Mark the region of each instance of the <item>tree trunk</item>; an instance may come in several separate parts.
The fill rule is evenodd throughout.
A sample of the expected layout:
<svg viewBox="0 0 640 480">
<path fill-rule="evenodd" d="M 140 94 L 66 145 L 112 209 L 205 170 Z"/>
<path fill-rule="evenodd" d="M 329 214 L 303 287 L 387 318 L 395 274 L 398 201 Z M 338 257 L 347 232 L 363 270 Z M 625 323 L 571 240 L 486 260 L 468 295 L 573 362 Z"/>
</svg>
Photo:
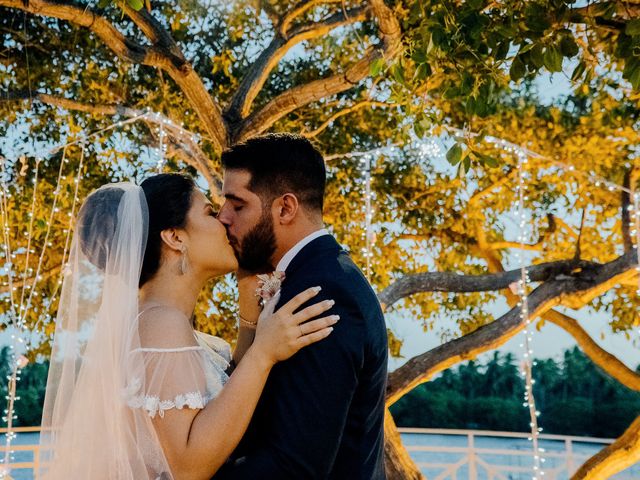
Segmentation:
<svg viewBox="0 0 640 480">
<path fill-rule="evenodd" d="M 384 426 L 385 442 L 385 467 L 386 475 L 388 480 L 425 480 L 425 478 L 421 473 L 413 461 L 402 443 L 401 438 L 394 421 L 388 409 L 385 411 L 385 422 Z"/>
<path fill-rule="evenodd" d="M 608 446 L 587 460 L 571 478 L 573 480 L 597 480 L 610 478 L 616 474 L 640 461 L 640 417 L 638 417 L 624 433 L 612 444 Z"/>
</svg>

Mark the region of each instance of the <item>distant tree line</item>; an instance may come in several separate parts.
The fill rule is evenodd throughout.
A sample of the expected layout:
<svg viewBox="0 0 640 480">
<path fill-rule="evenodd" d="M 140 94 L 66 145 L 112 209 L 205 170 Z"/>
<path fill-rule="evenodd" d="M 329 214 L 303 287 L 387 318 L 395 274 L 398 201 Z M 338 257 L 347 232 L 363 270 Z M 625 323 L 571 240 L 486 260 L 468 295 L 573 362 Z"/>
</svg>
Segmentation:
<svg viewBox="0 0 640 480">
<path fill-rule="evenodd" d="M 39 426 L 41 420 L 48 370 L 49 361 L 41 363 L 30 363 L 21 371 L 16 390 L 16 395 L 19 399 L 15 402 L 15 414 L 18 418 L 13 421 L 13 426 Z M 0 398 L 5 399 L 7 395 L 8 382 L 7 379 L 11 374 L 9 348 L 5 347 L 0 352 Z M 6 428 L 6 422 L 2 421 L 0 425 Z M 6 407 L 6 400 L 3 406 L 3 411 Z"/>
<path fill-rule="evenodd" d="M 398 426 L 408 427 L 478 429 L 506 431 L 529 431 L 528 411 L 523 405 L 524 383 L 517 360 L 512 353 L 494 352 L 492 358 L 485 363 L 473 361 L 445 371 L 440 377 L 417 387 L 393 405 L 390 410 Z M 537 408 L 541 412 L 539 423 L 545 433 L 613 438 L 621 435 L 627 427 L 640 413 L 640 393 L 630 390 L 603 373 L 578 347 L 565 351 L 561 362 L 551 359 L 537 360 L 534 369 L 534 394 Z"/>
</svg>

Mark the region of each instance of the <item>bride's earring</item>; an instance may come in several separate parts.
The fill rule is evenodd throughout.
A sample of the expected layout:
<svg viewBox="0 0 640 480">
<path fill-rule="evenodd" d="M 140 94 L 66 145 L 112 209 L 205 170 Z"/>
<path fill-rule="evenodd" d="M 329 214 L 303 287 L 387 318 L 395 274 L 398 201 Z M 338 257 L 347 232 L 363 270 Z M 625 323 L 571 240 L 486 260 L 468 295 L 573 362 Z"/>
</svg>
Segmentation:
<svg viewBox="0 0 640 480">
<path fill-rule="evenodd" d="M 182 255 L 182 257 L 180 265 L 180 274 L 183 275 L 187 272 L 188 266 L 187 253 L 186 246 L 183 245 L 181 249 Z"/>
</svg>

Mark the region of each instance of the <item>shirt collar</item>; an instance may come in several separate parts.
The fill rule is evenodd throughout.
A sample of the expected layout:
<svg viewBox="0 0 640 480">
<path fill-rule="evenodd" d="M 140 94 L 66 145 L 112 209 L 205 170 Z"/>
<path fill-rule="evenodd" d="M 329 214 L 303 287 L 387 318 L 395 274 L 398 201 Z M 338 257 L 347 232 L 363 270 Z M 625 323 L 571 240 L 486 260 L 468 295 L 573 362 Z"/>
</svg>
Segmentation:
<svg viewBox="0 0 640 480">
<path fill-rule="evenodd" d="M 285 254 L 278 263 L 275 270 L 285 272 L 290 263 L 299 252 L 309 243 L 319 237 L 325 235 L 329 235 L 328 229 L 323 228 L 312 233 L 301 240 L 288 251 Z"/>
</svg>

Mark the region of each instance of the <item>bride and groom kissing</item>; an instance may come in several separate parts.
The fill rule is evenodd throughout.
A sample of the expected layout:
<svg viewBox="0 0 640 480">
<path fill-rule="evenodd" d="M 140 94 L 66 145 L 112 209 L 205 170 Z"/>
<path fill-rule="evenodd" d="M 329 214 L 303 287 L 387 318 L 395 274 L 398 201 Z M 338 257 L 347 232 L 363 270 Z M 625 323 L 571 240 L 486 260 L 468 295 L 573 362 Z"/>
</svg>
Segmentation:
<svg viewBox="0 0 640 480">
<path fill-rule="evenodd" d="M 80 210 L 56 320 L 42 426 L 39 479 L 212 479 L 216 480 L 255 479 L 384 479 L 383 438 L 384 394 L 387 372 L 387 340 L 385 322 L 375 294 L 357 266 L 325 228 L 322 217 L 326 174 L 323 157 L 307 139 L 291 134 L 268 134 L 235 145 L 222 154 L 224 203 L 218 213 L 189 177 L 178 174 L 159 174 L 146 179 L 139 187 L 127 182 L 105 185 L 88 196 Z M 198 296 L 208 280 L 235 271 L 238 283 L 238 335 L 234 350 L 220 338 L 195 331 L 192 319 Z"/>
</svg>

